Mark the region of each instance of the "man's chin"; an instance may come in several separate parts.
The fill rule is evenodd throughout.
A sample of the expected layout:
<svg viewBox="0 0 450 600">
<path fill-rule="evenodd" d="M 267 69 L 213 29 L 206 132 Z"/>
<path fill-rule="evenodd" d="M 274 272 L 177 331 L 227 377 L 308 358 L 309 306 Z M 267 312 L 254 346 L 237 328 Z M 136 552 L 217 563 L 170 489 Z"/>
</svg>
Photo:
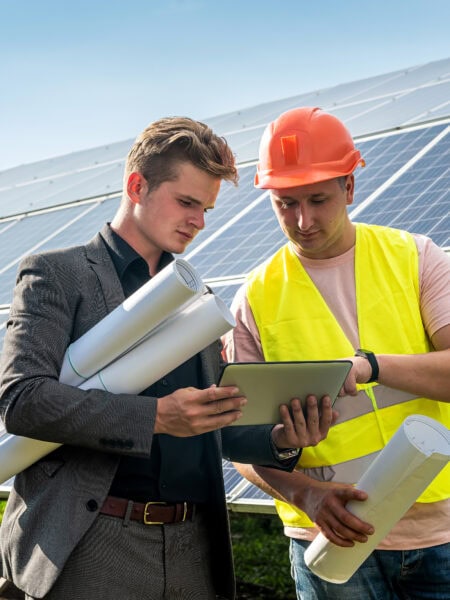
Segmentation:
<svg viewBox="0 0 450 600">
<path fill-rule="evenodd" d="M 181 244 L 177 244 L 167 245 L 167 246 L 164 250 L 169 253 L 174 254 L 183 254 L 186 250 L 188 248 L 190 241 L 189 243 Z"/>
</svg>

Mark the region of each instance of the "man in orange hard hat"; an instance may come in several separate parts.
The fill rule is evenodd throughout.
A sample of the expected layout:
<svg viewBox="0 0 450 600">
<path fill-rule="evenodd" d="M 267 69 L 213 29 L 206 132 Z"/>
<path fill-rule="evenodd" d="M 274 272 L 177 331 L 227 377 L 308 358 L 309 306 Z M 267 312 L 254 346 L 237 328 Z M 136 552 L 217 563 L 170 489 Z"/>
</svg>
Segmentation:
<svg viewBox="0 0 450 600">
<path fill-rule="evenodd" d="M 348 500 L 364 501 L 367 497 L 353 486 L 409 414 L 423 414 L 449 426 L 450 390 L 450 262 L 447 255 L 427 237 L 385 227 L 351 222 L 346 208 L 353 203 L 355 185 L 354 170 L 365 164 L 346 127 L 339 119 L 317 108 L 304 107 L 285 112 L 267 127 L 262 137 L 255 186 L 270 191 L 272 207 L 289 242 L 250 274 L 232 302 L 237 325 L 224 339 L 224 350 L 228 361 L 328 360 L 351 357 L 353 365 L 335 406 L 340 415 L 329 436 L 316 447 L 304 450 L 294 473 L 283 474 L 267 468 L 236 465 L 243 475 L 274 497 L 278 512 L 291 542 L 290 554 L 298 598 L 305 600 L 329 600 L 407 598 L 450 598 L 449 549 L 450 476 L 446 467 L 345 585 L 324 582 L 305 566 L 304 551 L 320 530 L 333 543 L 344 548 L 365 542 L 374 529 L 344 509 Z"/>
</svg>

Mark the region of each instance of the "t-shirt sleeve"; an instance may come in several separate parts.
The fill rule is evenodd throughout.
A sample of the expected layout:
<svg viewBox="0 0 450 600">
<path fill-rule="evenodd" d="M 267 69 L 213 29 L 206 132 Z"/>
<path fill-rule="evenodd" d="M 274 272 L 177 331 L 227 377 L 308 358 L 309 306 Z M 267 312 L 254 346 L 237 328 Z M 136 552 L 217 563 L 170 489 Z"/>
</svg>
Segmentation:
<svg viewBox="0 0 450 600">
<path fill-rule="evenodd" d="M 264 357 L 258 330 L 255 322 L 254 317 L 246 296 L 246 284 L 243 284 L 237 292 L 231 306 L 231 310 L 236 320 L 236 326 L 223 337 L 223 353 L 224 359 L 228 362 L 264 362 Z"/>
<path fill-rule="evenodd" d="M 421 235 L 415 235 L 416 243 L 418 248 L 419 254 L 420 297 L 421 313 L 425 328 L 430 338 L 440 329 L 445 326 L 450 324 L 450 256 L 445 253 L 443 249 L 438 246 L 428 237 Z"/>
</svg>

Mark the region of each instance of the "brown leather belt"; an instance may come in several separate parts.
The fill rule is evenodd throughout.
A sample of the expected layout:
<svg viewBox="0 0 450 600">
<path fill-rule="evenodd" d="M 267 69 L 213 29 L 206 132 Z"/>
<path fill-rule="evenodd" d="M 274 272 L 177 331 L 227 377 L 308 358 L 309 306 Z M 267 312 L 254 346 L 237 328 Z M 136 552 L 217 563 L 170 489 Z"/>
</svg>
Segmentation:
<svg viewBox="0 0 450 600">
<path fill-rule="evenodd" d="M 142 503 L 134 502 L 126 499 L 108 496 L 100 510 L 101 514 L 122 518 L 126 518 L 129 511 L 128 519 L 150 525 L 157 525 L 178 523 L 193 519 L 195 512 L 195 504 L 186 502 L 178 503 L 152 502 Z"/>
</svg>

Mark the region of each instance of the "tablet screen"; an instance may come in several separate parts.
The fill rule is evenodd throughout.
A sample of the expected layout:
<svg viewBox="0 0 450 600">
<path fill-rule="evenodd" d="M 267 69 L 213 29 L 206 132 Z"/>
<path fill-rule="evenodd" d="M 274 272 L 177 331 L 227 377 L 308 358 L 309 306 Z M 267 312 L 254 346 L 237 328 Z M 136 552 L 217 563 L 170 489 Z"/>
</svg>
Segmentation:
<svg viewBox="0 0 450 600">
<path fill-rule="evenodd" d="M 299 398 L 303 406 L 307 395 L 314 394 L 319 400 L 325 395 L 330 395 L 333 404 L 339 392 L 352 365 L 350 360 L 335 360 L 331 361 L 302 361 L 280 362 L 240 363 L 230 363 L 225 366 L 219 379 L 218 386 L 237 385 L 243 395 L 247 397 L 247 404 L 242 408 L 243 416 L 232 425 L 245 425 L 274 424 L 280 422 L 279 409 L 280 404 L 289 404 L 292 398 Z"/>
</svg>

